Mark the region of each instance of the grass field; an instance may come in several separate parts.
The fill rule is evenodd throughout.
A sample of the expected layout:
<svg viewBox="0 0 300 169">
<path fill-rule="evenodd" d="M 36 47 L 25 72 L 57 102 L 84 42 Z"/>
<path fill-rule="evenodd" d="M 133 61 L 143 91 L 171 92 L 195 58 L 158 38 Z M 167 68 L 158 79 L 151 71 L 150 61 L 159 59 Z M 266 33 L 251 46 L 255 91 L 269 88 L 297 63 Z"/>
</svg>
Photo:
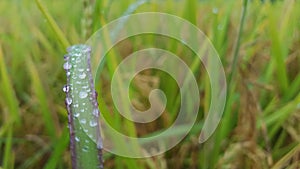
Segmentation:
<svg viewBox="0 0 300 169">
<path fill-rule="evenodd" d="M 85 42 L 91 35 L 105 24 L 124 15 L 142 12 L 162 12 L 172 14 L 183 18 L 194 24 L 206 34 L 218 52 L 226 73 L 228 89 L 226 105 L 221 122 L 211 138 L 203 144 L 198 144 L 198 137 L 205 117 L 210 105 L 210 84 L 201 63 L 193 71 L 198 83 L 201 100 L 197 121 L 187 136 L 175 147 L 163 154 L 151 158 L 135 159 L 127 158 L 104 152 L 105 168 L 127 169 L 178 169 L 195 168 L 204 169 L 217 168 L 240 169 L 283 169 L 300 169 L 300 2 L 296 0 L 269 1 L 251 0 L 226 0 L 137 0 L 90 0 L 74 1 L 68 0 L 60 1 L 40 0 L 47 9 L 47 13 L 54 19 L 52 24 L 38 6 L 39 0 L 0 0 L 0 169 L 71 168 L 71 162 L 69 145 L 68 118 L 64 103 L 65 95 L 62 90 L 66 80 L 63 68 L 66 46 Z M 110 84 L 111 77 L 118 63 L 132 52 L 149 47 L 159 47 L 172 52 L 184 60 L 189 66 L 193 68 L 192 52 L 177 41 L 151 35 L 141 37 L 137 36 L 123 41 L 108 53 L 107 60 L 96 86 L 101 112 L 115 129 L 131 136 L 147 136 L 171 126 L 178 112 L 178 107 L 174 107 L 178 93 L 178 87 L 175 82 L 168 74 L 155 70 L 147 70 L 138 75 L 130 89 L 130 96 L 135 106 L 142 110 L 149 108 L 148 94 L 154 87 L 164 90 L 168 101 L 163 115 L 151 124 L 136 124 L 124 119 L 118 114 L 111 101 Z M 53 31 L 54 21 L 58 28 Z M 142 88 L 150 89 L 146 93 Z"/>
</svg>

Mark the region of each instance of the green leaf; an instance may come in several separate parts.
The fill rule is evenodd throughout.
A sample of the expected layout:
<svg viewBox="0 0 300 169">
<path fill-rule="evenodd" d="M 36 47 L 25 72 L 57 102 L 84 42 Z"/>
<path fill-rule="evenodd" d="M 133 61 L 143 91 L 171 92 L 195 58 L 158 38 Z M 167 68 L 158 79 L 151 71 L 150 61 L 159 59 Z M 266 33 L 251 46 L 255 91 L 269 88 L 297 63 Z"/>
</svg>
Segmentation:
<svg viewBox="0 0 300 169">
<path fill-rule="evenodd" d="M 102 151 L 102 140 L 100 135 L 99 120 L 99 113 L 97 99 L 97 95 L 95 89 L 91 71 L 90 60 L 91 48 L 86 45 L 75 45 L 68 48 L 68 54 L 64 56 L 66 61 L 63 67 L 66 71 L 67 79 L 67 83 L 63 89 L 66 94 L 66 98 L 65 102 L 67 107 L 68 112 L 70 136 L 72 162 L 73 168 L 86 168 L 90 169 L 99 168 L 103 168 Z"/>
</svg>

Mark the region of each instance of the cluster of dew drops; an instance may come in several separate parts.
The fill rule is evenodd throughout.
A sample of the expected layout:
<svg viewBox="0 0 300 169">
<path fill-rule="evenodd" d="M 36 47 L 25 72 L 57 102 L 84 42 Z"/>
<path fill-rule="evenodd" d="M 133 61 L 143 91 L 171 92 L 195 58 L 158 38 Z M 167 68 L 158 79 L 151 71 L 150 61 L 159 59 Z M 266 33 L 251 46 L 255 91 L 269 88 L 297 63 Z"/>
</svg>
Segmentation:
<svg viewBox="0 0 300 169">
<path fill-rule="evenodd" d="M 78 94 L 78 98 L 85 99 L 89 96 L 89 100 L 92 102 L 93 106 L 92 115 L 95 117 L 88 120 L 84 118 L 80 118 L 79 122 L 84 126 L 87 124 L 91 127 L 96 127 L 98 124 L 99 111 L 98 110 L 98 104 L 96 100 L 97 95 L 94 88 L 93 80 L 91 76 L 91 70 L 88 64 L 87 68 L 81 67 L 83 59 L 87 59 L 87 64 L 91 63 L 90 62 L 90 56 L 91 48 L 85 45 L 76 45 L 67 49 L 68 53 L 64 57 L 65 62 L 63 67 L 66 72 L 67 80 L 67 84 L 63 88 L 63 90 L 66 94 L 66 98 L 65 100 L 66 106 L 77 108 L 80 107 L 78 103 L 72 99 L 70 90 L 72 90 L 74 94 Z M 73 118 L 78 118 L 80 114 L 86 112 L 85 106 L 87 102 L 82 102 L 82 106 L 83 108 L 73 113 Z M 75 82 L 81 89 L 79 90 L 75 87 L 73 91 L 73 87 L 70 83 L 70 78 L 76 80 Z M 87 127 L 84 127 L 84 130 L 85 132 L 89 133 Z M 75 140 L 79 142 L 81 140 L 76 137 Z M 94 136 L 88 135 L 92 138 Z M 74 75 L 71 75 L 73 71 Z M 72 67 L 74 70 L 71 71 Z M 90 78 L 86 80 L 86 78 Z M 87 65 L 82 65 L 85 66 Z"/>
</svg>

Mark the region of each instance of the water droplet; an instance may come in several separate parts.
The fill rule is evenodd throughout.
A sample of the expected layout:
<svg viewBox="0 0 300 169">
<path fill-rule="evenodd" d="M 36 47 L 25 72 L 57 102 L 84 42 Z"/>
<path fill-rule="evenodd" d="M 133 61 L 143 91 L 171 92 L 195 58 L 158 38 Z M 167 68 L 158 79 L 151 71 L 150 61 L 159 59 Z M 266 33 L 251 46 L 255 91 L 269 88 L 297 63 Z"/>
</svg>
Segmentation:
<svg viewBox="0 0 300 169">
<path fill-rule="evenodd" d="M 92 113 L 94 116 L 98 117 L 99 113 L 98 115 L 98 109 L 94 109 Z"/>
<path fill-rule="evenodd" d="M 71 52 L 75 50 L 76 48 L 76 46 L 74 45 L 67 48 L 68 53 L 69 52 Z"/>
<path fill-rule="evenodd" d="M 84 46 L 83 50 L 82 48 L 82 52 L 88 53 L 86 52 L 91 52 L 91 48 L 88 46 Z"/>
<path fill-rule="evenodd" d="M 82 151 L 87 152 L 88 152 L 88 147 L 86 146 L 85 145 L 82 149 Z"/>
<path fill-rule="evenodd" d="M 98 138 L 97 141 L 97 148 L 99 149 L 103 149 L 103 144 L 101 138 Z"/>
<path fill-rule="evenodd" d="M 69 92 L 70 88 L 68 85 L 66 85 L 63 87 L 63 91 L 66 93 Z"/>
<path fill-rule="evenodd" d="M 78 142 L 81 140 L 77 137 L 75 137 L 75 141 Z"/>
<path fill-rule="evenodd" d="M 80 53 L 75 53 L 74 52 L 73 56 L 79 57 L 83 55 Z"/>
<path fill-rule="evenodd" d="M 79 107 L 79 104 L 74 104 L 74 107 L 77 108 Z"/>
<path fill-rule="evenodd" d="M 66 74 L 68 78 L 71 74 L 71 73 L 69 70 Z"/>
<path fill-rule="evenodd" d="M 91 120 L 89 123 L 90 126 L 93 127 L 97 126 L 97 121 L 95 120 Z"/>
<path fill-rule="evenodd" d="M 81 68 L 78 69 L 79 72 L 83 72 L 85 70 Z"/>
<path fill-rule="evenodd" d="M 85 143 L 89 143 L 89 140 L 85 140 Z"/>
<path fill-rule="evenodd" d="M 81 79 L 84 79 L 86 76 L 87 75 L 83 72 L 84 73 L 79 74 L 79 76 L 77 76 Z"/>
<path fill-rule="evenodd" d="M 82 99 L 87 97 L 88 96 L 87 92 L 83 91 L 82 91 L 80 92 L 79 93 L 79 97 L 82 98 Z"/>
<path fill-rule="evenodd" d="M 82 124 L 86 124 L 86 119 L 80 119 L 80 123 Z"/>
<path fill-rule="evenodd" d="M 67 54 L 65 56 L 64 54 L 64 59 L 66 62 L 69 58 L 69 55 Z"/>
<path fill-rule="evenodd" d="M 81 61 L 81 59 L 76 59 L 75 63 L 80 63 Z"/>
<path fill-rule="evenodd" d="M 65 101 L 67 105 L 71 105 L 72 103 L 72 99 L 68 97 L 65 99 Z"/>
<path fill-rule="evenodd" d="M 74 117 L 79 117 L 80 113 L 79 112 L 75 112 L 74 115 Z"/>
<path fill-rule="evenodd" d="M 64 69 L 67 70 L 71 69 L 72 67 L 72 65 L 68 62 L 66 62 L 63 66 Z"/>
<path fill-rule="evenodd" d="M 216 14 L 218 13 L 218 8 L 214 7 L 212 11 L 215 15 Z"/>
<path fill-rule="evenodd" d="M 82 86 L 83 89 L 85 89 L 89 88 L 88 84 L 87 86 Z"/>
<path fill-rule="evenodd" d="M 82 114 L 84 111 L 84 109 L 81 109 Z"/>
</svg>

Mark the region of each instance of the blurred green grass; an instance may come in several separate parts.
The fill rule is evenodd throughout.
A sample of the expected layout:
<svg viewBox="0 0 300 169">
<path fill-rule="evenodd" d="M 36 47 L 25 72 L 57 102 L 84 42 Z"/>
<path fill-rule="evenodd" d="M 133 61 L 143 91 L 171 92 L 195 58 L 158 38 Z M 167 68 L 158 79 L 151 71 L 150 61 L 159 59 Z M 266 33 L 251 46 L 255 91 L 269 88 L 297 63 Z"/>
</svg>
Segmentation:
<svg viewBox="0 0 300 169">
<path fill-rule="evenodd" d="M 152 71 L 144 72 L 142 77 L 152 80 L 157 79 L 156 86 L 164 90 L 168 99 L 167 109 L 158 120 L 148 125 L 140 126 L 123 119 L 118 115 L 110 100 L 110 77 L 117 63 L 129 53 L 147 47 L 161 47 L 173 52 L 187 62 L 190 67 L 196 66 L 194 74 L 198 79 L 201 96 L 201 105 L 197 122 L 187 137 L 176 147 L 160 156 L 144 159 L 129 159 L 105 153 L 106 168 L 231 168 L 299 168 L 300 140 L 300 93 L 300 10 L 300 2 L 293 0 L 277 1 L 273 2 L 249 1 L 245 20 L 245 24 L 241 33 L 240 46 L 233 81 L 222 121 L 214 135 L 204 144 L 198 145 L 197 140 L 203 120 L 210 105 L 210 85 L 200 64 L 193 65 L 193 53 L 176 41 L 168 40 L 165 45 L 163 37 L 133 37 L 119 44 L 108 56 L 117 60 L 108 61 L 97 87 L 100 95 L 104 99 L 99 99 L 101 112 L 116 129 L 132 135 L 149 135 L 156 131 L 161 131 L 172 124 L 178 110 L 171 105 L 176 101 L 178 87 L 174 80 L 164 73 Z M 0 4 L 0 157 L 0 166 L 5 169 L 18 168 L 70 168 L 70 158 L 68 146 L 67 115 L 64 106 L 64 94 L 60 88 L 66 83 L 62 66 L 66 43 L 54 32 L 34 1 L 26 0 L 2 0 Z M 232 72 L 232 62 L 243 5 L 243 1 L 201 0 L 182 1 L 184 0 L 148 1 L 139 5 L 133 10 L 129 7 L 137 2 L 132 0 L 124 1 L 102 0 L 90 1 L 94 12 L 89 16 L 82 1 L 49 1 L 42 1 L 61 30 L 64 37 L 72 44 L 83 43 L 89 35 L 84 35 L 83 31 L 93 33 L 103 25 L 125 14 L 148 11 L 168 13 L 183 17 L 200 28 L 211 40 L 219 54 L 228 77 Z M 138 87 L 140 85 L 137 81 L 132 87 L 132 96 L 138 96 L 137 103 L 143 108 L 147 107 L 147 97 L 140 94 Z M 91 25 L 81 23 L 88 18 L 92 21 Z"/>
</svg>

